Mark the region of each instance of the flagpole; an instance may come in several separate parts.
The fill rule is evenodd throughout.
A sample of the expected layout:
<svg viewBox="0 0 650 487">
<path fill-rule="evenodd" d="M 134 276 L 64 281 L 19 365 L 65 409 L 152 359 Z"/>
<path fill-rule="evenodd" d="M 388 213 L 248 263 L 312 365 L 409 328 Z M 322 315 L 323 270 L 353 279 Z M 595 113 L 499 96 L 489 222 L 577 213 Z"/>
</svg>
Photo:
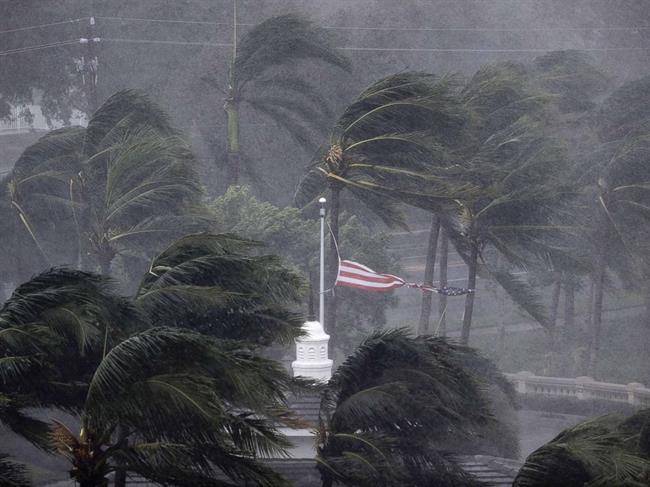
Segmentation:
<svg viewBox="0 0 650 487">
<path fill-rule="evenodd" d="M 321 206 L 320 209 L 320 281 L 319 304 L 319 320 L 322 327 L 325 327 L 324 317 L 325 309 L 324 303 L 325 299 L 325 242 L 324 244 L 325 236 L 325 209 L 326 199 L 322 197 L 318 200 Z"/>
</svg>

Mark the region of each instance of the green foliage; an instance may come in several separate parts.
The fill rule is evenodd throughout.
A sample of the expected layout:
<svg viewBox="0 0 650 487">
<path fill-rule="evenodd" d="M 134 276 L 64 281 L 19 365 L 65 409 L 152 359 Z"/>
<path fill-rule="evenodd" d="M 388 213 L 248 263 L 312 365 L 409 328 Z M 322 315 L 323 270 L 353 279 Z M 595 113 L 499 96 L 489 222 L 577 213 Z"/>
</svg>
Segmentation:
<svg viewBox="0 0 650 487">
<path fill-rule="evenodd" d="M 97 275 L 66 269 L 52 269 L 19 286 L 0 309 L 0 421 L 41 448 L 50 449 L 46 438 L 47 424 L 32 418 L 24 410 L 30 407 L 56 407 L 73 411 L 78 410 L 94 369 L 106 351 L 129 333 L 143 326 L 145 322 L 131 303 L 116 294 L 110 281 Z"/>
<path fill-rule="evenodd" d="M 451 77 L 437 77 L 425 73 L 409 72 L 387 77 L 373 84 L 348 106 L 339 119 L 331 136 L 330 149 L 323 153 L 301 181 L 296 193 L 295 200 L 298 206 L 305 206 L 327 190 L 347 189 L 388 225 L 404 225 L 403 215 L 397 209 L 398 203 L 406 198 L 401 193 L 414 175 L 413 171 L 423 172 L 434 162 L 444 161 L 446 154 L 442 144 L 457 136 L 464 123 L 463 112 L 454 96 L 457 82 Z"/>
<path fill-rule="evenodd" d="M 225 107 L 228 117 L 228 139 L 229 161 L 231 173 L 229 182 L 236 184 L 240 161 L 239 126 L 239 106 L 242 101 L 255 111 L 270 119 L 280 128 L 288 132 L 299 145 L 309 152 L 313 152 L 317 146 L 314 141 L 321 137 L 332 117 L 329 100 L 323 96 L 320 89 L 299 75 L 294 68 L 296 64 L 304 61 L 320 63 L 345 70 L 350 70 L 350 62 L 333 45 L 325 30 L 319 28 L 303 17 L 293 14 L 286 14 L 269 18 L 249 30 L 237 44 L 231 61 L 228 94 Z M 254 170 L 249 164 L 248 171 L 254 176 Z M 257 183 L 258 178 L 252 177 L 252 182 Z"/>
<path fill-rule="evenodd" d="M 349 68 L 349 61 L 334 50 L 323 31 L 315 27 L 310 21 L 293 14 L 287 14 L 268 19 L 262 22 L 246 34 L 238 44 L 238 52 L 233 64 L 233 76 L 239 85 L 238 89 L 242 89 L 244 84 L 252 80 L 274 66 L 293 64 L 296 60 L 307 59 L 315 59 L 342 68 Z"/>
<path fill-rule="evenodd" d="M 533 71 L 532 75 L 545 91 L 557 97 L 557 103 L 561 112 L 566 113 L 584 112 L 596 108 L 595 100 L 606 92 L 610 84 L 609 78 L 599 69 L 595 66 L 593 60 L 583 52 L 575 50 L 551 51 L 539 57 L 534 60 Z"/>
<path fill-rule="evenodd" d="M 0 487 L 26 487 L 32 484 L 27 480 L 25 465 L 13 461 L 6 455 L 0 453 Z"/>
<path fill-rule="evenodd" d="M 614 485 L 627 486 L 647 485 L 650 480 L 650 458 L 646 442 L 650 413 L 646 409 L 626 418 L 615 415 L 611 415 L 588 420 L 562 432 L 554 439 L 531 454 L 517 476 L 513 485 L 517 487 L 549 486 L 563 484 L 567 485 L 604 486 Z"/>
<path fill-rule="evenodd" d="M 294 266 L 306 277 L 312 276 L 312 284 L 316 289 L 319 249 L 319 221 L 305 218 L 300 210 L 291 207 L 279 208 L 267 202 L 259 202 L 246 187 L 231 187 L 224 195 L 214 200 L 210 206 L 214 214 L 215 226 L 218 231 L 235 233 L 250 238 L 258 239 L 266 243 L 264 250 L 281 256 L 290 264 Z M 340 299 L 340 316 L 342 339 L 340 343 L 343 354 L 347 354 L 369 330 L 380 328 L 386 323 L 386 309 L 396 304 L 396 298 L 390 294 L 380 293 L 366 293 L 353 289 L 337 288 L 336 292 Z M 396 261 L 387 251 L 388 241 L 387 235 L 373 231 L 354 216 L 343 215 L 339 243 L 343 256 L 361 262 L 383 272 L 398 272 Z"/>
<path fill-rule="evenodd" d="M 107 273 L 115 256 L 122 253 L 137 255 L 153 251 L 163 242 L 197 227 L 200 221 L 186 216 L 197 203 L 201 191 L 194 169 L 194 159 L 189 148 L 171 127 L 166 115 L 144 95 L 134 91 L 122 91 L 109 98 L 90 119 L 87 128 L 73 127 L 51 132 L 26 149 L 17 162 L 7 182 L 9 190 L 7 194 L 16 217 L 23 223 L 22 234 L 35 243 L 48 264 L 75 263 L 87 267 L 99 266 Z"/>
<path fill-rule="evenodd" d="M 134 335 L 115 346 L 96 366 L 86 392 L 82 415 L 82 430 L 77 436 L 59 422 L 51 427 L 51 440 L 55 448 L 72 463 L 72 477 L 79 482 L 99 482 L 118 465 L 127 471 L 161 483 L 173 482 L 178 485 L 231 485 L 246 480 L 265 486 L 285 486 L 285 479 L 254 459 L 259 455 L 283 455 L 290 443 L 274 429 L 276 421 L 281 424 L 291 420 L 287 412 L 284 392 L 289 386 L 290 378 L 279 364 L 256 356 L 248 346 L 239 342 L 215 339 L 189 330 L 154 328 Z M 122 432 L 114 435 L 118 424 Z"/>
<path fill-rule="evenodd" d="M 339 367 L 328 384 L 321 405 L 322 422 L 319 439 L 318 460 L 322 475 L 345 485 L 361 486 L 366 485 L 474 485 L 472 478 L 455 465 L 450 455 L 458 451 L 471 452 L 480 436 L 493 445 L 504 432 L 490 428 L 495 422 L 484 387 L 494 383 L 512 399 L 515 392 L 492 364 L 468 348 L 454 345 L 441 338 L 424 337 L 414 338 L 401 329 L 373 334 Z"/>
<path fill-rule="evenodd" d="M 257 345 L 293 339 L 301 332 L 302 317 L 291 310 L 298 299 L 301 281 L 296 273 L 282 265 L 277 257 L 248 255 L 258 243 L 230 235 L 191 234 L 173 243 L 153 261 L 134 303 L 115 294 L 111 281 L 91 273 L 66 269 L 52 269 L 19 286 L 0 310 L 0 422 L 45 450 L 55 449 L 71 462 L 71 477 L 83 484 L 102 485 L 107 475 L 119 468 L 161 483 L 233 485 L 246 481 L 265 486 L 286 486 L 285 480 L 255 458 L 285 455 L 290 443 L 276 429 L 278 425 L 301 425 L 288 409 L 285 393 L 293 387 L 293 380 L 278 362 L 261 357 Z M 28 407 L 57 408 L 81 414 L 82 428 L 78 435 L 59 422 L 51 424 L 30 417 Z M 144 330 L 151 322 L 158 326 Z"/>
<path fill-rule="evenodd" d="M 288 343 L 301 334 L 301 327 L 304 320 L 298 309 L 303 283 L 301 277 L 293 270 L 283 265 L 279 257 L 272 255 L 250 255 L 250 250 L 260 244 L 229 234 L 216 235 L 204 234 L 187 235 L 174 243 L 152 261 L 149 272 L 145 275 L 136 296 L 136 302 L 157 325 L 188 328 L 218 337 L 238 340 L 267 345 L 277 341 Z"/>
</svg>

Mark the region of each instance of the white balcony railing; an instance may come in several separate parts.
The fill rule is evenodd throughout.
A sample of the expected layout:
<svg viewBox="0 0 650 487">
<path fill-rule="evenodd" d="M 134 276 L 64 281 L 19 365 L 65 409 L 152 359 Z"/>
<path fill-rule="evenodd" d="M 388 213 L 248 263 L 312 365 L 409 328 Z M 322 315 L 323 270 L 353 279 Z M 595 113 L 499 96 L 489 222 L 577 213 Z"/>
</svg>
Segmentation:
<svg viewBox="0 0 650 487">
<path fill-rule="evenodd" d="M 518 393 L 524 394 L 575 398 L 579 400 L 595 400 L 626 403 L 632 405 L 642 407 L 650 407 L 650 389 L 639 383 L 617 384 L 613 383 L 599 382 L 590 377 L 564 378 L 537 376 L 530 372 L 525 371 L 512 374 L 505 374 L 513 383 Z"/>
</svg>

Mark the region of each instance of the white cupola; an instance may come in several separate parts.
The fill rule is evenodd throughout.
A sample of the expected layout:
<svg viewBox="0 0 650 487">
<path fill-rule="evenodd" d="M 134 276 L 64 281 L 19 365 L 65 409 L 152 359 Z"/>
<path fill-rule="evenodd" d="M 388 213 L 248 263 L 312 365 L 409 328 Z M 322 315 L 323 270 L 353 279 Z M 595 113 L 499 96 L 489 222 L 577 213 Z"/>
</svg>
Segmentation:
<svg viewBox="0 0 650 487">
<path fill-rule="evenodd" d="M 323 381 L 327 381 L 331 378 L 333 362 L 328 356 L 328 349 L 329 335 L 326 334 L 321 323 L 315 319 L 313 312 L 313 302 L 310 295 L 310 311 L 308 319 L 303 325 L 303 329 L 305 333 L 302 337 L 295 339 L 296 345 L 296 360 L 292 362 L 293 375 Z"/>
</svg>

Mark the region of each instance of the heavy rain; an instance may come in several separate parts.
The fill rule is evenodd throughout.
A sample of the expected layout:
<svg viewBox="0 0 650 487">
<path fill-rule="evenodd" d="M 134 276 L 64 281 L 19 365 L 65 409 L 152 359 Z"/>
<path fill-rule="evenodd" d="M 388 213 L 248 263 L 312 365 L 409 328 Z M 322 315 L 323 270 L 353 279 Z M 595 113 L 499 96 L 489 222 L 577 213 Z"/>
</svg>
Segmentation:
<svg viewBox="0 0 650 487">
<path fill-rule="evenodd" d="M 639 0 L 0 0 L 0 487 L 210 486 L 219 487 L 619 487 L 650 486 L 650 6 Z"/>
</svg>

